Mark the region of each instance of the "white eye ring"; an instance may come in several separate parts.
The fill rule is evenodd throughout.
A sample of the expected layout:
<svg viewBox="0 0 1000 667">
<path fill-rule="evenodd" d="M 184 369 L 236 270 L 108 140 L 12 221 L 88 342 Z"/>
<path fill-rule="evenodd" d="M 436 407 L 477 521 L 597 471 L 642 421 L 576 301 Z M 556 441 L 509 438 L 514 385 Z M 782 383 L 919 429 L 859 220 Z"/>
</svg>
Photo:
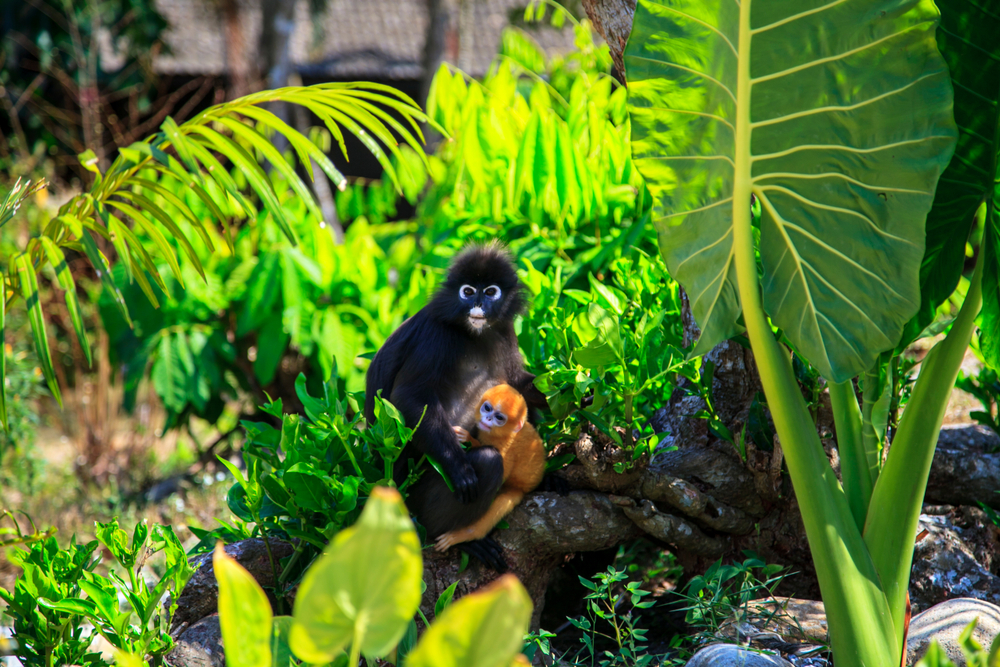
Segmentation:
<svg viewBox="0 0 1000 667">
<path fill-rule="evenodd" d="M 459 290 L 459 294 L 460 298 L 466 299 L 474 297 L 476 293 L 476 289 L 470 285 L 466 284 L 461 286 Z"/>
<path fill-rule="evenodd" d="M 501 413 L 497 413 L 494 419 L 495 419 L 495 423 L 498 425 L 503 425 L 506 421 L 506 417 Z"/>
<path fill-rule="evenodd" d="M 484 291 L 484 293 L 490 300 L 495 301 L 501 298 L 502 293 L 501 290 L 498 286 L 494 285 L 489 285 Z"/>
</svg>

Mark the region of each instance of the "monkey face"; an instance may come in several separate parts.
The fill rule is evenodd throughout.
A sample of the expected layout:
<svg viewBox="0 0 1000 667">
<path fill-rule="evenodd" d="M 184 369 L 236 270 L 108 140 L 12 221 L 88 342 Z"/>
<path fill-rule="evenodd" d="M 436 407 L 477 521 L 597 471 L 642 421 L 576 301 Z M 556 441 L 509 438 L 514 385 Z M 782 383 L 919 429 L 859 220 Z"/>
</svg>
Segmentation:
<svg viewBox="0 0 1000 667">
<path fill-rule="evenodd" d="M 461 328 L 476 337 L 504 322 L 510 322 L 523 306 L 523 299 L 516 271 L 510 256 L 498 243 L 481 246 L 470 246 L 457 257 L 450 268 L 445 282 L 439 289 L 431 305 L 435 318 L 446 321 Z"/>
<path fill-rule="evenodd" d="M 492 405 L 489 400 L 484 400 L 480 408 L 480 421 L 478 425 L 481 431 L 490 432 L 494 427 L 498 428 L 504 426 L 507 422 L 507 416 L 501 411 L 501 407 Z"/>
<path fill-rule="evenodd" d="M 503 298 L 503 290 L 499 285 L 491 284 L 486 286 L 467 284 L 462 284 L 459 289 L 458 297 L 464 308 L 467 308 L 467 327 L 474 333 L 481 333 L 496 316 L 500 309 L 499 304 Z"/>
<path fill-rule="evenodd" d="M 501 384 L 490 389 L 483 396 L 480 406 L 480 414 L 479 429 L 483 432 L 499 431 L 501 433 L 511 432 L 516 433 L 521 430 L 526 420 L 527 414 L 527 406 L 523 396 L 509 385 Z"/>
</svg>

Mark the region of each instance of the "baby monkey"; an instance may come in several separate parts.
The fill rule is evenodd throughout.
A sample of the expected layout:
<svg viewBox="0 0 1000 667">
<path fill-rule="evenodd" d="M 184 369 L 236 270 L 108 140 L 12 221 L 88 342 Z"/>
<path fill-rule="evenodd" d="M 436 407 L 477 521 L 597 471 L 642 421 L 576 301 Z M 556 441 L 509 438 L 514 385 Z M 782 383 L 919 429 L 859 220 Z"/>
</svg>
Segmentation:
<svg viewBox="0 0 1000 667">
<path fill-rule="evenodd" d="M 495 498 L 484 515 L 471 525 L 446 532 L 437 538 L 435 549 L 443 551 L 456 544 L 484 538 L 502 518 L 521 502 L 525 494 L 535 489 L 542 480 L 546 463 L 546 454 L 543 443 L 534 427 L 527 420 L 528 409 L 524 397 L 508 384 L 500 384 L 489 389 L 483 394 L 480 403 L 479 440 L 473 439 L 468 431 L 458 426 L 452 427 L 461 442 L 470 442 L 472 447 L 491 446 L 498 450 L 503 460 L 503 482 Z"/>
</svg>

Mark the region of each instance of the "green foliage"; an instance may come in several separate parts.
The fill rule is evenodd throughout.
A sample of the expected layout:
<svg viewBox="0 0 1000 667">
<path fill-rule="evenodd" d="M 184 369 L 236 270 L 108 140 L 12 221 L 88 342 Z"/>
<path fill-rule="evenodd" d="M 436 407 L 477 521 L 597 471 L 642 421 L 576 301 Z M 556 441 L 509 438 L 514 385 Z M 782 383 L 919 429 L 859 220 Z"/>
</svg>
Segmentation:
<svg viewBox="0 0 1000 667">
<path fill-rule="evenodd" d="M 165 261 L 160 265 L 166 290 L 151 287 L 160 307 L 154 309 L 137 283 L 129 284 L 126 271 L 119 264 L 112 273 L 130 310 L 133 326 L 129 326 L 107 290 L 101 296 L 101 319 L 109 334 L 116 359 L 126 369 L 126 407 L 131 407 L 139 383 L 149 372 L 154 388 L 168 412 L 167 426 L 184 425 L 193 415 L 216 423 L 226 403 L 248 392 L 263 402 L 265 389 L 273 395 L 282 358 L 291 355 L 304 357 L 314 391 L 319 388 L 318 378 L 329 377 L 334 368 L 334 357 L 353 363 L 360 354 L 377 348 L 403 319 L 425 303 L 427 280 L 417 266 L 421 255 L 406 225 L 369 226 L 363 219 L 349 226 L 342 245 L 337 245 L 325 223 L 313 214 L 280 174 L 273 173 L 270 180 L 298 243 L 292 244 L 269 215 L 234 230 L 232 251 L 225 248 L 220 237 L 208 229 L 208 242 L 196 234 L 172 200 L 188 207 L 196 216 L 210 216 L 210 210 L 184 184 L 172 176 L 148 175 L 148 180 L 162 188 L 162 193 L 147 191 L 148 201 L 172 218 L 192 251 L 178 255 L 179 277 L 174 277 Z M 337 370 L 353 392 L 364 387 L 364 365 L 343 362 Z M 152 241 L 142 233 L 143 245 L 153 252 Z M 241 172 L 233 171 L 232 178 L 239 183 Z M 399 284 L 410 286 L 400 295 Z"/>
<path fill-rule="evenodd" d="M 8 559 L 22 571 L 12 592 L 0 587 L 0 596 L 14 620 L 14 638 L 18 645 L 16 655 L 25 665 L 50 667 L 54 665 L 105 665 L 99 653 L 90 652 L 92 633 L 85 633 L 85 623 L 90 625 L 117 650 L 149 657 L 156 665 L 174 645 L 168 630 L 177 605 L 176 599 L 193 572 L 181 545 L 170 526 L 155 525 L 151 530 L 143 523 L 137 525 L 130 540 L 115 520 L 106 524 L 96 523 L 97 539 L 86 544 L 77 544 L 74 535 L 67 548 L 61 550 L 52 534 L 19 539 L 28 548 L 9 550 Z M 166 562 L 163 574 L 151 585 L 141 573 L 148 558 L 162 550 Z M 94 570 L 101 561 L 99 546 L 107 550 L 127 576 L 126 580 L 113 567 L 105 577 Z M 170 590 L 172 603 L 165 609 L 161 602 Z"/>
<path fill-rule="evenodd" d="M 41 463 L 34 447 L 39 420 L 37 399 L 46 393 L 43 377 L 35 355 L 26 342 L 14 339 L 14 346 L 5 344 L 2 353 L 6 371 L 6 380 L 4 391 L 7 395 L 6 406 L 8 417 L 8 429 L 0 433 L 0 487 L 30 492 L 34 490 L 35 478 Z"/>
<path fill-rule="evenodd" d="M 981 404 L 983 409 L 979 411 L 971 411 L 968 415 L 980 424 L 989 428 L 995 433 L 1000 435 L 1000 423 L 998 423 L 998 399 L 1000 399 L 1000 380 L 996 371 L 989 367 L 984 367 L 975 375 L 967 375 L 961 372 L 956 383 L 956 387 L 973 395 Z"/>
<path fill-rule="evenodd" d="M 676 284 L 669 278 L 661 262 L 634 248 L 630 257 L 623 257 L 611 262 L 608 285 L 589 273 L 589 291 L 567 288 L 558 267 L 543 274 L 528 261 L 522 277 L 532 297 L 532 307 L 520 326 L 520 341 L 532 369 L 540 373 L 535 384 L 545 393 L 554 417 L 563 421 L 564 435 L 576 433 L 583 419 L 590 422 L 615 442 L 633 453 L 634 460 L 650 454 L 657 441 L 651 432 L 642 433 L 638 443 L 633 438 L 634 420 L 637 411 L 651 411 L 662 405 L 672 392 L 677 373 L 696 374 L 695 365 L 688 363 L 682 350 L 681 306 Z M 585 410 L 575 412 L 583 397 L 593 395 L 593 404 Z M 624 436 L 616 429 L 624 428 Z"/>
<path fill-rule="evenodd" d="M 270 667 L 273 655 L 271 642 L 274 618 L 267 596 L 255 579 L 232 558 L 227 555 L 220 542 L 216 547 L 213 556 L 213 565 L 219 591 L 218 602 L 220 629 L 226 647 L 225 659 L 228 667 Z"/>
<path fill-rule="evenodd" d="M 588 21 L 575 26 L 577 50 L 548 60 L 525 32 L 511 28 L 502 42 L 501 53 L 481 83 L 443 65 L 434 78 L 428 101 L 428 115 L 445 129 L 452 138 L 442 141 L 428 163 L 428 188 L 417 204 L 416 218 L 425 229 L 422 240 L 429 254 L 423 263 L 439 268 L 469 240 L 502 237 L 514 253 L 544 273 L 550 265 L 562 267 L 562 285 L 586 287 L 588 273 L 603 274 L 610 262 L 633 246 L 648 252 L 655 251 L 655 236 L 645 223 L 650 201 L 628 151 L 625 105 L 626 92 L 606 73 L 611 65 L 607 47 L 594 45 Z M 338 209 L 346 222 L 365 215 L 370 219 L 385 219 L 388 204 L 362 205 L 371 200 L 382 202 L 388 191 L 379 183 L 356 184 L 338 196 Z M 534 53 L 532 67 L 526 67 L 511 49 L 515 43 Z"/>
<path fill-rule="evenodd" d="M 631 581 L 620 586 L 629 576 L 623 571 L 610 566 L 606 572 L 595 574 L 594 582 L 579 576 L 580 583 L 590 591 L 586 596 L 586 612 L 584 616 L 569 619 L 573 626 L 582 632 L 581 641 L 584 646 L 574 659 L 574 664 L 578 664 L 581 653 L 586 652 L 590 665 L 598 664 L 602 667 L 630 666 L 645 667 L 654 663 L 655 657 L 646 653 L 645 636 L 646 630 L 638 627 L 639 617 L 634 611 L 651 608 L 655 602 L 641 600 L 651 592 L 639 589 L 641 582 Z M 600 651 L 597 644 L 598 637 L 609 640 L 616 649 Z M 628 611 L 622 610 L 627 603 Z"/>
<path fill-rule="evenodd" d="M 1000 148 L 1000 57 L 981 62 L 983 52 L 995 54 L 996 11 L 962 3 L 943 3 L 944 24 L 932 2 L 874 3 L 860 11 L 837 2 L 815 7 L 762 0 L 703 3 L 678 0 L 667 7 L 640 0 L 626 55 L 635 160 L 656 199 L 655 212 L 667 265 L 687 289 L 703 333 L 697 352 L 746 328 L 801 508 L 827 610 L 837 664 L 894 664 L 901 658 L 905 595 L 913 553 L 913 535 L 945 407 L 982 303 L 983 350 L 997 345 L 992 332 L 997 299 L 995 186 Z M 976 211 L 986 226 L 986 240 L 962 307 L 948 334 L 925 359 L 884 466 L 880 456 L 894 418 L 891 390 L 906 387 L 906 370 L 892 355 L 919 335 L 952 290 L 961 273 L 971 214 Z M 844 481 L 841 487 L 821 450 L 812 416 L 784 342 L 788 342 L 830 385 Z M 958 127 L 952 119 L 952 89 L 964 91 Z M 864 396 L 860 406 L 851 379 L 861 373 Z M 762 205 L 759 223 L 748 205 L 752 197 Z M 956 146 L 957 150 L 939 189 L 935 187 Z M 941 33 L 942 59 L 933 38 Z"/>
<path fill-rule="evenodd" d="M 951 116 L 947 70 L 933 42 L 936 14 L 930 3 L 911 3 L 907 10 L 896 9 L 861 40 L 856 39 L 879 10 L 860 12 L 840 6 L 818 11 L 760 2 L 742 22 L 740 8 L 732 3 L 679 2 L 676 16 L 640 2 L 627 54 L 634 155 L 658 202 L 657 225 L 671 234 L 664 250 L 670 272 L 692 293 L 692 309 L 702 329 L 699 352 L 741 331 L 734 260 L 733 211 L 748 213 L 749 190 L 734 191 L 737 183 L 749 185 L 762 206 L 760 254 L 764 269 L 762 284 L 765 310 L 795 346 L 826 377 L 838 383 L 869 368 L 879 351 L 892 347 L 919 303 L 918 267 L 925 220 L 936 181 L 952 152 L 956 133 Z M 859 76 L 859 92 L 833 91 L 826 80 L 843 72 L 893 71 L 893 77 Z M 682 87 L 674 76 L 678 68 L 705 73 Z M 655 34 L 676 30 L 683 38 L 659 41 Z M 922 122 L 907 121 L 915 104 L 923 110 Z M 899 45 L 898 50 L 867 48 L 883 42 Z M 687 50 L 687 39 L 702 44 L 695 54 Z M 815 40 L 817 31 L 830 32 L 830 41 Z M 660 129 L 667 118 L 671 124 L 669 139 Z"/>
<path fill-rule="evenodd" d="M 511 574 L 444 608 L 411 652 L 401 650 L 404 642 L 412 645 L 415 634 L 410 631 L 421 600 L 423 563 L 418 539 L 400 495 L 387 487 L 375 488 L 356 525 L 339 533 L 307 573 L 297 593 L 293 617 L 273 617 L 266 596 L 250 575 L 220 548 L 216 548 L 214 562 L 220 585 L 220 620 L 228 665 L 284 666 L 299 662 L 356 665 L 360 658 L 390 657 L 396 665 L 406 652 L 406 664 L 411 666 L 430 665 L 437 667 L 503 667 L 526 664 L 516 658 L 530 619 L 532 605 L 525 589 Z"/>
<path fill-rule="evenodd" d="M 750 616 L 750 601 L 762 598 L 772 598 L 775 590 L 787 574 L 780 565 L 767 564 L 751 552 L 744 552 L 747 557 L 744 561 L 726 565 L 720 560 L 712 564 L 704 574 L 695 576 L 689 581 L 681 595 L 686 603 L 683 609 L 686 613 L 685 620 L 705 635 L 715 635 L 723 622 L 732 620 L 743 621 Z"/>
<path fill-rule="evenodd" d="M 314 143 L 263 108 L 267 102 L 284 101 L 302 105 L 318 116 L 344 152 L 344 128 L 360 140 L 382 165 L 390 181 L 399 181 L 391 157 L 401 155 L 398 137 L 421 157 L 419 123 L 427 119 L 407 96 L 380 84 L 328 83 L 306 88 L 294 87 L 265 91 L 209 108 L 181 126 L 168 117 L 152 137 L 123 148 L 108 170 L 102 173 L 93 150 L 80 154 L 81 164 L 95 176 L 90 190 L 69 200 L 11 262 L 5 278 L 8 308 L 15 292 L 25 299 L 43 372 L 56 399 L 60 399 L 40 309 L 36 272 L 53 262 L 71 314 L 75 312 L 75 284 L 70 272 L 61 270 L 63 247 L 85 254 L 98 273 L 107 295 L 130 328 L 133 323 L 105 252 L 113 249 L 130 284 L 136 284 L 154 308 L 160 306 L 156 293 L 169 291 L 154 257 L 164 261 L 181 287 L 186 286 L 178 257 L 185 255 L 196 273 L 204 280 L 204 268 L 190 241 L 197 236 L 213 252 L 216 246 L 212 231 L 221 223 L 229 252 L 235 251 L 230 221 L 269 215 L 293 245 L 298 241 L 271 179 L 261 166 L 266 160 L 316 220 L 322 220 L 319 206 L 290 163 L 269 142 L 275 131 L 287 139 L 304 171 L 311 177 L 314 163 L 340 187 L 346 180 Z M 204 350 L 205 342 L 165 338 L 162 351 L 170 361 L 164 368 L 160 386 L 168 389 L 191 382 L 192 353 Z M 23 189 L 0 204 L 0 220 L 7 220 L 26 194 Z M 170 177 L 186 185 L 180 198 L 157 178 Z M 220 160 L 220 156 L 239 170 L 243 178 L 237 181 Z M 81 326 L 75 326 L 81 347 L 89 351 L 89 344 Z M 173 207 L 169 215 L 149 197 L 160 197 Z M 136 235 L 136 229 L 148 239 L 149 250 Z M 188 203 L 196 199 L 204 206 L 193 210 Z M 386 109 L 394 111 L 402 120 L 389 115 Z M 176 221 L 190 225 L 184 230 Z"/>
<path fill-rule="evenodd" d="M 969 667 L 996 667 L 1000 662 L 1000 636 L 996 637 L 988 650 L 981 646 L 973 637 L 977 623 L 975 619 L 963 630 L 958 640 L 959 646 L 965 659 L 965 664 Z M 954 663 L 947 655 L 936 640 L 932 642 L 923 658 L 917 663 L 916 667 L 956 667 Z"/>
<path fill-rule="evenodd" d="M 370 494 L 379 485 L 393 485 L 393 467 L 415 430 L 407 427 L 401 414 L 388 402 L 376 397 L 376 422 L 365 429 L 357 398 L 344 390 L 344 382 L 335 377 L 323 386 L 322 397 L 312 397 L 307 390 L 305 377 L 300 375 L 295 386 L 306 415 L 284 414 L 280 399 L 263 407 L 264 412 L 282 422 L 279 428 L 267 422 L 242 422 L 248 436 L 243 451 L 247 474 L 223 460 L 236 480 L 226 498 L 236 524 L 222 526 L 210 532 L 191 528 L 201 539 L 192 552 L 206 551 L 219 539 L 230 542 L 256 535 L 297 541 L 295 551 L 286 563 L 271 562 L 277 583 L 276 598 L 282 599 L 285 591 L 297 582 L 303 570 L 331 539 L 356 520 Z M 416 472 L 399 486 L 403 493 L 417 478 Z"/>
</svg>

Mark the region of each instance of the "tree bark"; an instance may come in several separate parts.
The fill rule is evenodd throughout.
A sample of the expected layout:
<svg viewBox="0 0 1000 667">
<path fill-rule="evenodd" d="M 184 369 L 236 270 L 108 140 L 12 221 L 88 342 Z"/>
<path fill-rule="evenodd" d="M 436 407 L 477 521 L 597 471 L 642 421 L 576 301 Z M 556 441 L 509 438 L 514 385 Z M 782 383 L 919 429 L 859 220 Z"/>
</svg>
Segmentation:
<svg viewBox="0 0 1000 667">
<path fill-rule="evenodd" d="M 230 100 L 247 95 L 251 92 L 252 67 L 248 51 L 239 0 L 221 0 L 220 5 L 224 28 L 226 68 L 229 80 L 228 96 Z"/>
<path fill-rule="evenodd" d="M 614 64 L 624 79 L 625 73 L 623 54 L 632 25 L 637 0 L 582 0 L 583 6 L 595 29 L 608 44 Z"/>
<path fill-rule="evenodd" d="M 458 10 L 456 0 L 427 0 L 428 22 L 422 61 L 423 71 L 419 101 L 422 106 L 426 106 L 431 83 L 442 62 L 448 61 L 455 63 L 458 57 Z"/>
</svg>

